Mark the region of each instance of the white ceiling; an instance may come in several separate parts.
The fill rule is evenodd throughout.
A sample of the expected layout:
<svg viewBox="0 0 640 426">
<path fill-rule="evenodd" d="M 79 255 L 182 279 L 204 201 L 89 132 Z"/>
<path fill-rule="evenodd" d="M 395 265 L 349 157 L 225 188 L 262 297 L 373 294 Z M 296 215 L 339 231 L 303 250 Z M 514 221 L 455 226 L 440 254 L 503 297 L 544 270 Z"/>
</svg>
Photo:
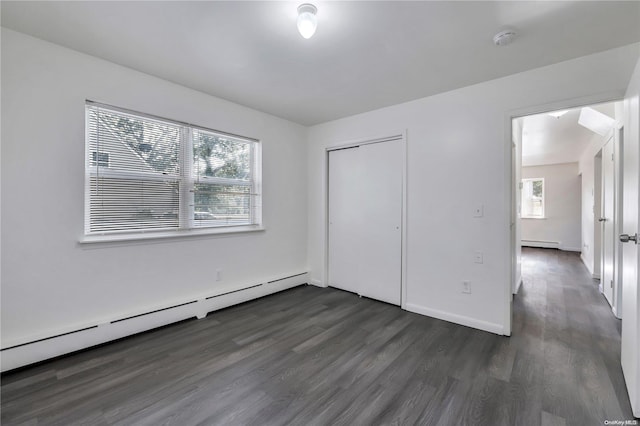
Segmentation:
<svg viewBox="0 0 640 426">
<path fill-rule="evenodd" d="M 640 37 L 640 2 L 593 2 L 589 1 L 421 2 L 317 1 L 319 26 L 314 37 L 306 41 L 296 32 L 296 8 L 300 2 L 201 2 L 197 1 L 165 2 L 1 2 L 2 26 L 47 40 L 207 93 L 306 125 L 310 125 L 422 97 L 639 41 Z M 492 44 L 492 36 L 506 25 L 515 28 L 520 35 L 512 45 L 500 49 Z"/>
<path fill-rule="evenodd" d="M 546 113 L 528 116 L 521 118 L 522 130 L 522 166 L 531 166 L 577 162 L 584 151 L 593 139 L 602 137 L 592 131 L 578 124 L 578 119 L 582 108 L 575 108 L 558 118 L 552 117 Z M 615 119 L 615 102 L 589 106 L 597 111 Z"/>
</svg>

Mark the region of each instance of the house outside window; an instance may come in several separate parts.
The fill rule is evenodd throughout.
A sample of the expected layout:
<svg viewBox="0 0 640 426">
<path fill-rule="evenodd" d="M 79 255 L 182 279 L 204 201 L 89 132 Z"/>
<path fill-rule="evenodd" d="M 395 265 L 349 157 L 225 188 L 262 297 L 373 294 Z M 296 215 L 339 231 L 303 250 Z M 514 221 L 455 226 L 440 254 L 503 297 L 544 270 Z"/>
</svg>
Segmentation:
<svg viewBox="0 0 640 426">
<path fill-rule="evenodd" d="M 528 179 L 522 179 L 522 197 L 521 201 L 522 211 L 521 218 L 545 218 L 544 186 L 544 178 L 530 178 Z"/>
<path fill-rule="evenodd" d="M 153 231 L 178 232 L 208 229 L 210 233 L 240 227 L 259 227 L 261 223 L 261 208 L 260 143 L 256 140 L 108 106 L 87 102 L 86 109 L 85 214 L 85 235 L 139 234 Z"/>
<path fill-rule="evenodd" d="M 103 152 L 92 151 L 91 154 L 91 166 L 109 167 L 109 153 Z"/>
</svg>

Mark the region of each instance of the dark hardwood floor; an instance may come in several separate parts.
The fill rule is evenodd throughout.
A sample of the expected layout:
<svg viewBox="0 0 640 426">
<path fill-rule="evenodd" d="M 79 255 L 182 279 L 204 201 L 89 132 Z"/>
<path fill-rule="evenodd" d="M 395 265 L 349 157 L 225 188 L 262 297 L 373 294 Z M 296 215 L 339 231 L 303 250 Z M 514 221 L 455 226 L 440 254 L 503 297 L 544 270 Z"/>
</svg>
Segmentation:
<svg viewBox="0 0 640 426">
<path fill-rule="evenodd" d="M 330 425 L 408 424 L 431 425 L 602 425 L 605 420 L 633 419 L 620 367 L 620 325 L 576 254 L 544 249 L 524 249 L 523 264 L 524 285 L 514 301 L 513 336 L 507 338 L 402 311 L 396 307 L 336 290 L 304 286 L 210 314 L 206 319 L 183 322 L 2 376 L 1 390 L 2 425 L 245 425 Z"/>
</svg>

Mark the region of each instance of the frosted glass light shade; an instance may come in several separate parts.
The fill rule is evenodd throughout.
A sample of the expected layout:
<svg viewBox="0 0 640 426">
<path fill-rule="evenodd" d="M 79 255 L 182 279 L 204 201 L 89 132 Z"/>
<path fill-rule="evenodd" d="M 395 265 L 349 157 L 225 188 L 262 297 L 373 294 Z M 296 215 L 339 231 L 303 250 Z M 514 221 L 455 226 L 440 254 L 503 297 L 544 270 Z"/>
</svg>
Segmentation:
<svg viewBox="0 0 640 426">
<path fill-rule="evenodd" d="M 297 26 L 300 33 L 306 40 L 313 36 L 316 30 L 317 26 L 317 19 L 316 14 L 317 10 L 315 6 L 311 4 L 303 4 L 298 7 L 298 11 Z"/>
</svg>

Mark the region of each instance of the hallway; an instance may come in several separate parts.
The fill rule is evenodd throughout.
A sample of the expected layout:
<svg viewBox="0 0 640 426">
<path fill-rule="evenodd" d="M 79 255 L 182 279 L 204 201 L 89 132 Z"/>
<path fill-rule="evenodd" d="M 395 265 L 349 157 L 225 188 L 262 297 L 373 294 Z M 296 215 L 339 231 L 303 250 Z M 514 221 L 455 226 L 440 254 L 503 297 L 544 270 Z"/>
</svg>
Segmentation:
<svg viewBox="0 0 640 426">
<path fill-rule="evenodd" d="M 527 397 L 522 410 L 542 410 L 542 424 L 557 424 L 594 425 L 603 424 L 604 420 L 622 420 L 633 419 L 620 364 L 620 332 L 621 322 L 614 317 L 608 304 L 598 290 L 598 281 L 591 278 L 578 253 L 525 247 L 522 254 L 523 285 L 514 299 L 513 312 L 513 335 L 511 339 L 518 347 L 515 364 L 524 363 L 530 368 L 525 377 L 531 382 L 520 382 Z"/>
</svg>

